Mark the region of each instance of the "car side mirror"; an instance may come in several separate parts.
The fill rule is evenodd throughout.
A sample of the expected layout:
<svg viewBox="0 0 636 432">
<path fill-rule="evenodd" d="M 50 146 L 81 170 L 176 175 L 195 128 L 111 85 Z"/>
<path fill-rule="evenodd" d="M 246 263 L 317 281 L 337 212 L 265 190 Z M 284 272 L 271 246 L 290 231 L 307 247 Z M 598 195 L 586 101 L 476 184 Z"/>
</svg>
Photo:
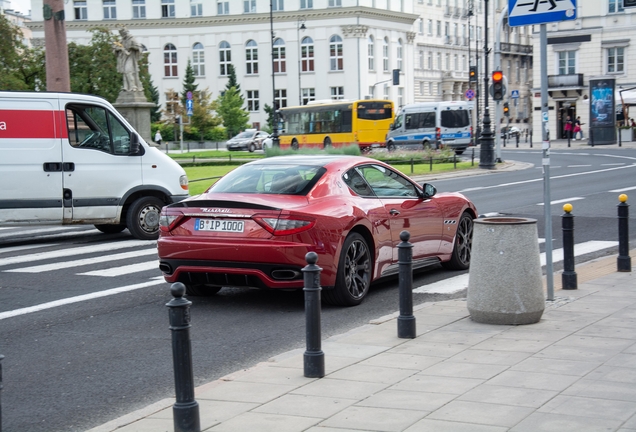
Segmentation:
<svg viewBox="0 0 636 432">
<path fill-rule="evenodd" d="M 389 130 L 393 130 L 394 129 L 394 125 L 392 122 L 389 126 Z"/>
<path fill-rule="evenodd" d="M 424 198 L 427 199 L 432 197 L 436 194 L 437 190 L 436 189 L 432 184 L 424 183 L 423 186 Z"/>
<path fill-rule="evenodd" d="M 135 155 L 139 153 L 140 149 L 140 144 L 138 135 L 136 133 L 132 133 L 131 140 L 130 153 L 131 155 Z"/>
</svg>

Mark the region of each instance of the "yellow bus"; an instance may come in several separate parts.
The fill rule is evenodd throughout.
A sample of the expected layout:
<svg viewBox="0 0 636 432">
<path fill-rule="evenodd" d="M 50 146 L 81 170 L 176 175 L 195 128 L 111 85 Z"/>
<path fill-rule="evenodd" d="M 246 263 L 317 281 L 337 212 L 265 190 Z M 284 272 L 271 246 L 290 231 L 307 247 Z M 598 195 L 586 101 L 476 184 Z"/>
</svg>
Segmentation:
<svg viewBox="0 0 636 432">
<path fill-rule="evenodd" d="M 386 135 L 394 118 L 394 111 L 393 102 L 388 100 L 362 100 L 350 101 L 336 100 L 324 102 L 315 101 L 303 106 L 281 108 L 279 112 L 279 120 L 281 125 L 280 138 L 280 147 L 296 149 L 304 147 L 317 147 L 321 148 L 346 146 L 352 144 L 356 144 L 364 151 L 376 147 L 386 147 Z"/>
</svg>

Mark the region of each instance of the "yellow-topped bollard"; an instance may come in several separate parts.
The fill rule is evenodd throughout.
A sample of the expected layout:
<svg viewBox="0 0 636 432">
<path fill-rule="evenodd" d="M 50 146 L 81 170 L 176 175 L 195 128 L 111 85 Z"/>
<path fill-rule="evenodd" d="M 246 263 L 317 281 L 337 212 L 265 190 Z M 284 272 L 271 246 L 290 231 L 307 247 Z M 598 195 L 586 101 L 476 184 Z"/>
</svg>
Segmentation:
<svg viewBox="0 0 636 432">
<path fill-rule="evenodd" d="M 618 223 L 619 245 L 619 254 L 617 260 L 617 271 L 622 272 L 631 272 L 631 258 L 629 254 L 629 229 L 628 225 L 629 221 L 629 206 L 626 202 L 628 198 L 626 194 L 620 194 L 619 199 L 620 203 L 617 205 L 618 209 Z"/>
<path fill-rule="evenodd" d="M 563 209 L 565 213 L 562 217 L 563 247 L 563 258 L 564 264 L 562 276 L 562 288 L 566 290 L 573 289 L 577 289 L 578 285 L 577 280 L 577 275 L 575 271 L 574 246 L 574 217 L 571 213 L 574 207 L 569 203 L 563 204 Z"/>
<path fill-rule="evenodd" d="M 618 196 L 620 203 L 624 203 L 628 200 L 628 196 L 626 194 L 622 194 Z"/>
<path fill-rule="evenodd" d="M 569 203 L 565 204 L 564 203 L 563 210 L 568 214 L 572 212 L 573 206 Z"/>
</svg>

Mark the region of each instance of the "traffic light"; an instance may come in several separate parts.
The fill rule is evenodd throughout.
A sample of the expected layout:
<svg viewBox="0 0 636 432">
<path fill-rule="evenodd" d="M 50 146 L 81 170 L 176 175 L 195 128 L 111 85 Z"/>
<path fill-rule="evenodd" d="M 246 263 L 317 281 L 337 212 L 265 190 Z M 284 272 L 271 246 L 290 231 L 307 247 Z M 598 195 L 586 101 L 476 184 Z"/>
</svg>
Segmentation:
<svg viewBox="0 0 636 432">
<path fill-rule="evenodd" d="M 399 85 L 400 81 L 400 69 L 393 69 L 392 72 L 392 84 L 396 86 Z"/>
<path fill-rule="evenodd" d="M 503 112 L 506 117 L 509 117 L 510 115 L 509 108 L 509 104 L 508 102 L 504 102 L 503 107 Z"/>
<path fill-rule="evenodd" d="M 477 67 L 475 66 L 470 66 L 469 69 L 469 82 L 477 82 Z"/>
<path fill-rule="evenodd" d="M 494 100 L 499 101 L 503 100 L 505 91 L 504 81 L 504 77 L 503 72 L 499 71 L 494 71 L 492 74 L 492 95 Z"/>
</svg>

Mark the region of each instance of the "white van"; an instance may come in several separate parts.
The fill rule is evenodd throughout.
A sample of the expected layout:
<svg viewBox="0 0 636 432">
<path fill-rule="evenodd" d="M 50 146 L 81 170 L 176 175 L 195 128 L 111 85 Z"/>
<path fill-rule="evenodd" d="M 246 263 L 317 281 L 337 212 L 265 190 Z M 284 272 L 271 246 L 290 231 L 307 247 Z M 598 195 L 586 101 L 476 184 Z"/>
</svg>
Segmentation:
<svg viewBox="0 0 636 432">
<path fill-rule="evenodd" d="M 179 201 L 189 196 L 187 175 L 181 166 L 154 147 L 149 146 L 115 109 L 110 103 L 100 97 L 67 93 L 29 92 L 14 92 L 0 91 L 0 226 L 46 224 L 92 224 L 103 233 L 118 233 L 127 228 L 133 236 L 139 239 L 154 239 L 158 237 L 160 211 L 164 205 Z"/>
<path fill-rule="evenodd" d="M 392 151 L 399 147 L 408 149 L 437 148 L 441 146 L 446 146 L 454 149 L 457 154 L 463 153 L 466 148 L 472 144 L 471 105 L 466 102 L 454 101 L 442 102 L 416 103 L 404 106 L 396 116 L 394 122 L 390 127 L 386 140 L 387 150 Z"/>
</svg>

